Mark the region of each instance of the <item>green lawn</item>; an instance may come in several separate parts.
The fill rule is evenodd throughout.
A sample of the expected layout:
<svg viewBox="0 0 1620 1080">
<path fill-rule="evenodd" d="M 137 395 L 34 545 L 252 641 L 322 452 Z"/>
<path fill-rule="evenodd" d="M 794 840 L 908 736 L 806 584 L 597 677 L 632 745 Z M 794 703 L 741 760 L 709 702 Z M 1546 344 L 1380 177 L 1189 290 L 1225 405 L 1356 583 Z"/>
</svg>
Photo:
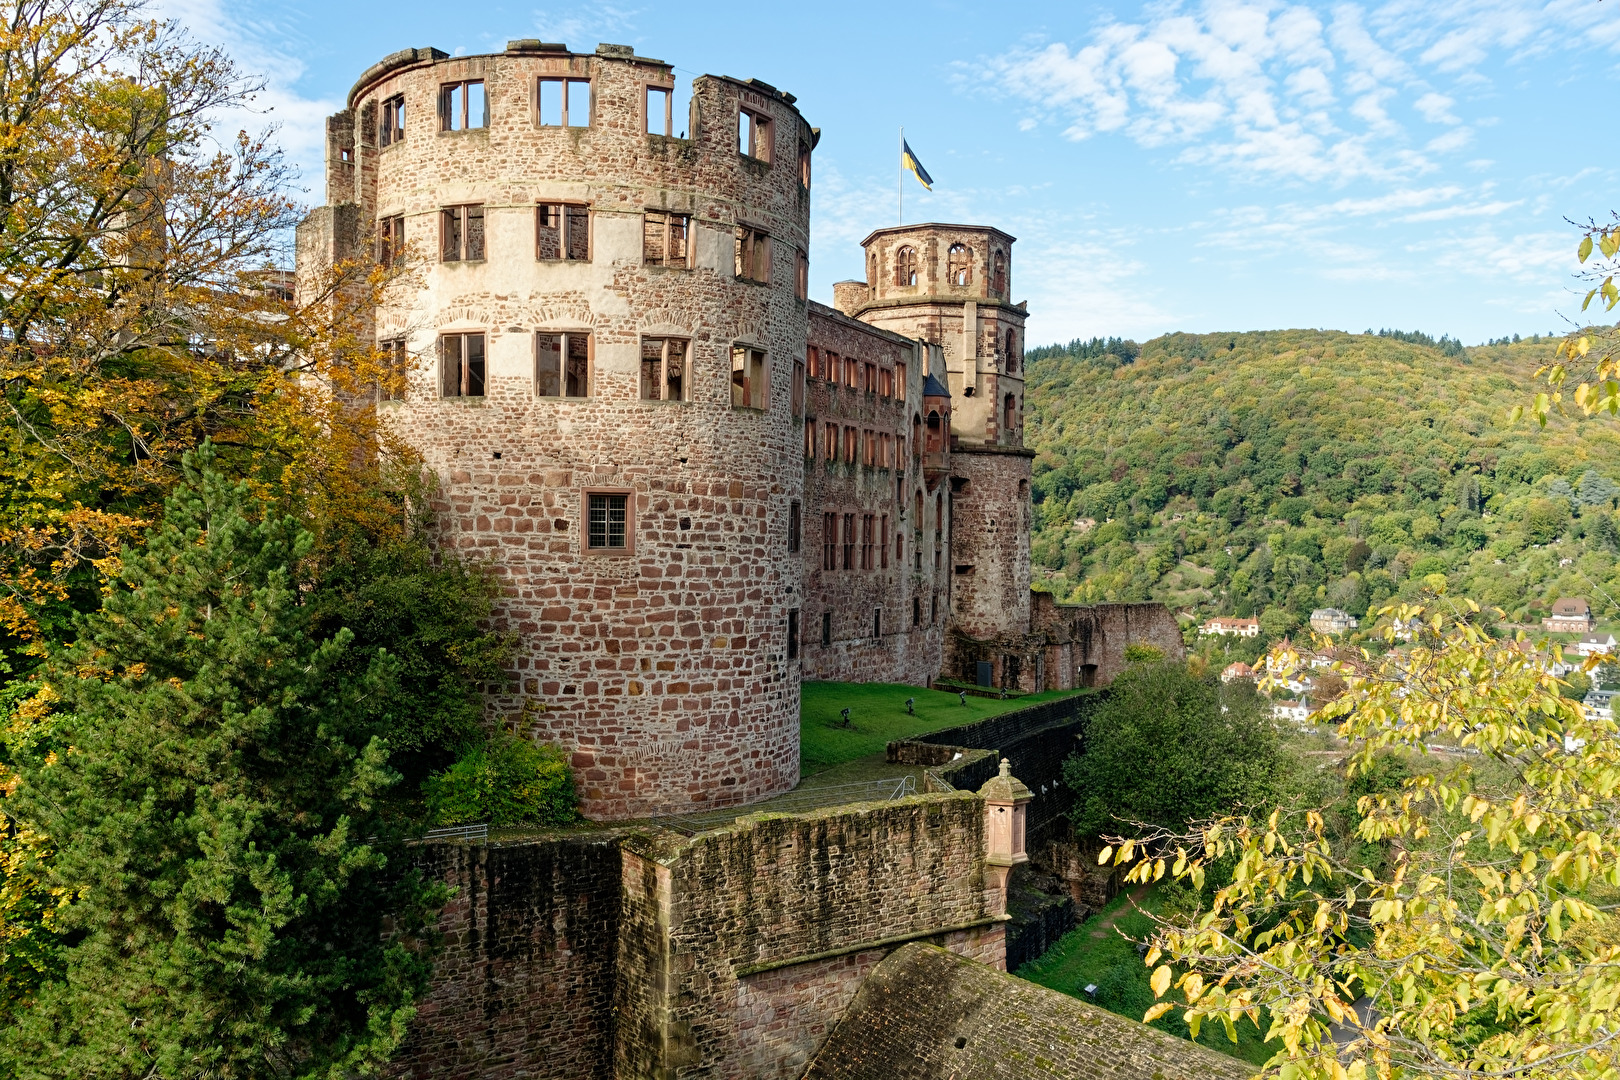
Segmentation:
<svg viewBox="0 0 1620 1080">
<path fill-rule="evenodd" d="M 1149 984 L 1150 971 L 1136 951 L 1135 940 L 1145 940 L 1152 927 L 1151 920 L 1134 906 L 1123 892 L 1102 911 L 1068 934 L 1038 959 L 1023 965 L 1015 975 L 1138 1021 L 1156 1001 Z M 1198 1044 L 1261 1066 L 1281 1045 L 1267 1046 L 1262 1040 L 1263 1032 L 1246 1019 L 1237 1024 L 1238 1044 L 1232 1044 L 1220 1022 L 1206 1022 L 1197 1040 Z M 1191 1034 L 1177 1009 L 1154 1021 L 1152 1025 L 1184 1039 Z M 1142 908 L 1157 911 L 1158 899 L 1151 890 L 1141 901 Z M 1095 995 L 1087 995 L 1083 988 L 1090 983 L 1098 988 Z M 1269 1028 L 1269 1015 L 1262 1011 L 1261 1024 Z M 1174 1000 L 1182 1001 L 1178 991 L 1170 991 Z"/>
<path fill-rule="evenodd" d="M 883 752 L 888 742 L 966 723 L 1084 691 L 1048 691 L 1005 700 L 968 696 L 964 707 L 957 694 L 896 684 L 806 682 L 801 685 L 801 774 L 807 776 L 838 764 Z M 907 715 L 906 699 L 915 698 L 915 715 Z M 849 726 L 844 728 L 840 710 L 850 708 Z"/>
</svg>

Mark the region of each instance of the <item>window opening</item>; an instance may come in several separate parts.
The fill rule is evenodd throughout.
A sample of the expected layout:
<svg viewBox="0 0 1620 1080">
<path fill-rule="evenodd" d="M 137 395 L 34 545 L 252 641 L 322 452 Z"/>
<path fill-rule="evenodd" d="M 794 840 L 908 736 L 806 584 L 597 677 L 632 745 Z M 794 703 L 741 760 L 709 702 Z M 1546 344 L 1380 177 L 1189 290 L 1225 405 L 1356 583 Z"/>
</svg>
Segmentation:
<svg viewBox="0 0 1620 1080">
<path fill-rule="evenodd" d="M 832 639 L 832 614 L 829 612 L 824 612 L 822 618 L 822 645 L 825 647 L 830 646 Z"/>
<path fill-rule="evenodd" d="M 380 343 L 380 363 L 381 369 L 375 388 L 375 400 L 379 402 L 386 401 L 403 400 L 405 394 L 407 373 L 409 369 L 409 356 L 405 339 L 396 338 Z"/>
<path fill-rule="evenodd" d="M 797 659 L 799 653 L 799 611 L 795 609 L 788 612 L 787 621 L 787 659 Z"/>
<path fill-rule="evenodd" d="M 876 455 L 876 435 L 874 431 L 868 429 L 863 432 L 863 464 L 868 467 L 873 467 L 877 464 Z"/>
<path fill-rule="evenodd" d="M 936 411 L 932 411 L 928 414 L 927 423 L 927 452 L 931 454 L 940 453 L 942 449 L 943 429 L 940 414 Z"/>
<path fill-rule="evenodd" d="M 852 390 L 858 390 L 862 369 L 862 365 L 852 358 L 846 357 L 844 363 L 845 385 Z"/>
<path fill-rule="evenodd" d="M 912 604 L 912 626 L 916 627 L 920 626 L 921 620 L 921 610 L 920 597 L 914 597 Z"/>
<path fill-rule="evenodd" d="M 645 129 L 647 134 L 667 136 L 673 135 L 673 87 L 648 86 L 646 90 L 645 113 L 646 124 Z"/>
<path fill-rule="evenodd" d="M 756 229 L 744 226 L 737 226 L 735 236 L 735 275 L 738 279 L 769 284 L 771 265 L 769 235 Z"/>
<path fill-rule="evenodd" d="M 795 288 L 796 297 L 801 300 L 808 300 L 808 256 L 803 250 L 796 251 Z"/>
<path fill-rule="evenodd" d="M 540 397 L 554 397 L 582 398 L 589 395 L 589 377 L 591 346 L 591 334 L 582 332 L 550 333 L 541 332 L 536 337 L 536 394 Z"/>
<path fill-rule="evenodd" d="M 844 447 L 843 460 L 847 463 L 852 465 L 857 462 L 857 450 L 858 434 L 857 430 L 847 426 L 844 430 Z"/>
<path fill-rule="evenodd" d="M 896 254 L 896 286 L 910 287 L 917 285 L 917 255 L 915 249 L 909 246 L 902 246 Z"/>
<path fill-rule="evenodd" d="M 1009 328 L 1006 335 L 1006 368 L 1009 373 L 1015 373 L 1018 369 L 1020 358 L 1017 349 L 1015 332 Z"/>
<path fill-rule="evenodd" d="M 862 389 L 868 393 L 875 393 L 879 392 L 878 369 L 875 363 L 865 363 L 864 368 L 864 377 Z"/>
<path fill-rule="evenodd" d="M 824 354 L 823 376 L 831 383 L 837 385 L 841 379 L 841 359 L 838 353 L 829 351 Z"/>
<path fill-rule="evenodd" d="M 626 550 L 628 535 L 628 496 L 624 494 L 592 493 L 588 495 L 588 514 L 587 545 L 590 550 Z"/>
<path fill-rule="evenodd" d="M 441 374 L 442 397 L 482 397 L 485 393 L 485 335 L 481 333 L 443 335 L 440 339 Z"/>
<path fill-rule="evenodd" d="M 861 570 L 874 570 L 874 536 L 875 514 L 862 514 L 861 549 Z"/>
<path fill-rule="evenodd" d="M 394 215 L 379 219 L 377 235 L 377 262 L 384 267 L 392 267 L 401 260 L 405 248 L 404 215 Z"/>
<path fill-rule="evenodd" d="M 379 144 L 384 147 L 403 141 L 405 137 L 405 123 L 406 107 L 403 95 L 396 95 L 382 102 L 379 129 Z"/>
<path fill-rule="evenodd" d="M 880 564 L 883 569 L 889 568 L 889 516 L 886 514 L 881 516 L 879 543 L 880 559 Z"/>
<path fill-rule="evenodd" d="M 799 416 L 803 414 L 804 408 L 805 384 L 805 363 L 801 361 L 795 361 L 793 367 L 793 378 L 791 394 L 791 407 L 792 415 Z"/>
<path fill-rule="evenodd" d="M 948 250 L 947 271 L 947 280 L 950 285 L 963 286 L 970 285 L 972 280 L 971 259 L 971 249 L 961 244 L 952 244 Z"/>
<path fill-rule="evenodd" d="M 801 503 L 794 499 L 789 505 L 788 532 L 788 549 L 790 553 L 798 553 L 801 549 Z"/>
<path fill-rule="evenodd" d="M 542 203 L 537 208 L 537 258 L 544 261 L 588 261 L 590 257 L 590 211 L 588 206 L 576 204 Z"/>
<path fill-rule="evenodd" d="M 480 205 L 466 205 L 444 208 L 441 212 L 441 256 L 443 262 L 476 261 L 485 259 L 484 207 Z"/>
<path fill-rule="evenodd" d="M 997 251 L 994 256 L 993 263 L 993 269 L 992 288 L 995 295 L 999 297 L 1004 296 L 1006 292 L 1006 259 L 1004 253 Z"/>
<path fill-rule="evenodd" d="M 734 408 L 744 407 L 762 409 L 766 408 L 766 386 L 767 380 L 766 353 L 762 350 L 739 345 L 732 348 L 732 404 Z"/>
<path fill-rule="evenodd" d="M 843 517 L 843 535 L 842 568 L 847 571 L 855 569 L 855 554 L 856 514 L 847 512 Z"/>
<path fill-rule="evenodd" d="M 1004 427 L 1007 432 L 1011 432 L 1015 428 L 1016 418 L 1016 397 L 1009 393 L 1004 400 Z"/>
<path fill-rule="evenodd" d="M 588 127 L 590 123 L 591 90 L 590 79 L 581 79 L 544 77 L 538 80 L 537 95 L 538 122 L 542 126 L 573 127 Z"/>
<path fill-rule="evenodd" d="M 689 251 L 690 215 L 648 210 L 644 216 L 643 238 L 644 244 L 644 262 L 648 265 L 685 268 L 689 266 Z"/>
<path fill-rule="evenodd" d="M 772 162 L 771 143 L 772 123 L 767 115 L 745 108 L 739 108 L 738 144 L 739 152 L 757 160 L 767 163 Z"/>
<path fill-rule="evenodd" d="M 874 638 L 881 638 L 882 634 L 882 608 L 875 608 L 873 612 L 873 629 L 872 634 Z"/>
<path fill-rule="evenodd" d="M 808 192 L 811 182 L 811 148 L 808 144 L 801 142 L 798 148 L 798 179 L 801 190 Z"/>
<path fill-rule="evenodd" d="M 442 85 L 440 89 L 439 110 L 442 131 L 461 131 L 488 127 L 488 110 L 484 84 L 482 80 L 472 80 Z"/>
<path fill-rule="evenodd" d="M 837 569 L 838 561 L 838 514 L 824 511 L 822 528 L 823 540 L 823 571 L 833 571 Z"/>
<path fill-rule="evenodd" d="M 687 380 L 689 342 L 683 339 L 663 338 L 644 338 L 642 342 L 641 363 L 641 399 L 648 400 L 682 401 Z"/>
</svg>

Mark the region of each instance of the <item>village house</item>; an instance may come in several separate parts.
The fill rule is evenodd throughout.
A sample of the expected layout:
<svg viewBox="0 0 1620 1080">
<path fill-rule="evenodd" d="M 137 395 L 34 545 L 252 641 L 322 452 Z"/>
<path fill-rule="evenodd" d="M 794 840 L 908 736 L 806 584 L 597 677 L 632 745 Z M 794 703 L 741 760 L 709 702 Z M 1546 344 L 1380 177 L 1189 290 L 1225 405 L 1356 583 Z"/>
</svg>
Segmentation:
<svg viewBox="0 0 1620 1080">
<path fill-rule="evenodd" d="M 1343 633 L 1359 625 L 1357 618 L 1344 611 L 1334 608 L 1314 609 L 1310 617 L 1310 625 L 1315 632 L 1327 635 Z"/>
<path fill-rule="evenodd" d="M 1562 597 L 1555 601 L 1549 616 L 1543 619 L 1543 629 L 1554 632 L 1564 632 L 1587 633 L 1595 629 L 1595 620 L 1588 601 L 1583 597 Z"/>
<path fill-rule="evenodd" d="M 1245 662 L 1237 661 L 1227 666 L 1222 672 L 1220 678 L 1223 683 L 1230 683 L 1237 680 L 1246 679 L 1252 680 L 1255 675 L 1254 669 Z"/>
<path fill-rule="evenodd" d="M 1606 633 L 1600 634 L 1587 634 L 1575 643 L 1563 645 L 1563 649 L 1567 653 L 1572 652 L 1583 657 L 1588 657 L 1613 652 L 1617 643 L 1614 635 Z"/>
<path fill-rule="evenodd" d="M 1199 630 L 1202 635 L 1235 635 L 1241 637 L 1250 638 L 1258 636 L 1260 632 L 1258 618 L 1248 618 L 1217 616 L 1206 620 Z"/>
</svg>

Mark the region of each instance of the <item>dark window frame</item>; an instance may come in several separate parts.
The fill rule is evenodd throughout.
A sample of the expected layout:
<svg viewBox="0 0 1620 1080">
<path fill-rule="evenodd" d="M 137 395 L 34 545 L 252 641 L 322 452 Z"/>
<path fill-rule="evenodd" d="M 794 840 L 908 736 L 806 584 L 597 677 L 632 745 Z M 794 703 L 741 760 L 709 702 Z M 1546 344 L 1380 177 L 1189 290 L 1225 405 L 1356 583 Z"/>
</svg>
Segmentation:
<svg viewBox="0 0 1620 1080">
<path fill-rule="evenodd" d="M 635 494 L 633 490 L 620 487 L 589 487 L 581 490 L 581 548 L 583 554 L 597 556 L 630 556 L 635 554 Z M 593 540 L 598 535 L 596 513 L 602 511 L 600 532 L 604 539 L 611 539 L 614 534 L 612 514 L 615 508 L 622 513 L 622 520 L 618 522 L 623 543 L 619 546 L 593 544 Z M 614 506 L 614 500 L 622 500 L 622 506 Z M 597 500 L 603 501 L 599 508 Z"/>
</svg>

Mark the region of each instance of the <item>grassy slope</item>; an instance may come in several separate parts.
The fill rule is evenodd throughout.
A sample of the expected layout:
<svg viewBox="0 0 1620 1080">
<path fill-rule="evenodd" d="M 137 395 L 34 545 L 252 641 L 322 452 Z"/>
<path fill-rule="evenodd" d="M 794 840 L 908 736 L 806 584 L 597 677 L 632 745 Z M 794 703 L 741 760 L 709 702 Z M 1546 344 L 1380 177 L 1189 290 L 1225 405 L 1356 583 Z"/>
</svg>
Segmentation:
<svg viewBox="0 0 1620 1080">
<path fill-rule="evenodd" d="M 883 752 L 888 742 L 970 722 L 1063 696 L 1067 692 L 1047 692 L 1006 700 L 967 696 L 965 707 L 955 694 L 896 684 L 863 684 L 832 682 L 805 682 L 801 688 L 801 773 L 806 776 L 840 763 Z M 842 727 L 841 708 L 851 708 L 850 727 Z M 915 715 L 907 715 L 905 700 L 915 698 Z"/>
<path fill-rule="evenodd" d="M 1527 507 L 1558 476 L 1574 483 L 1589 467 L 1620 480 L 1620 425 L 1610 418 L 1507 426 L 1507 411 L 1532 393 L 1532 371 L 1552 354 L 1548 343 L 1468 349 L 1461 357 L 1385 338 L 1312 331 L 1172 336 L 1149 342 L 1133 362 L 1046 355 L 1030 364 L 1029 439 L 1036 448 L 1036 578 L 1064 598 L 1079 601 L 1160 599 L 1195 617 L 1226 611 L 1258 614 L 1270 605 L 1307 613 L 1311 606 L 1367 604 L 1375 595 L 1415 591 L 1402 572 L 1427 554 L 1440 559 L 1453 587 L 1531 621 L 1558 595 L 1586 595 L 1602 607 L 1591 581 L 1620 598 L 1614 551 L 1582 533 L 1593 520 L 1583 510 L 1557 546 L 1533 547 L 1523 525 Z M 1487 534 L 1479 551 L 1455 539 L 1458 480 L 1465 473 L 1477 474 L 1489 516 L 1470 515 Z M 1365 536 L 1377 550 L 1376 573 L 1346 585 L 1347 568 L 1319 552 L 1334 537 Z M 1284 581 L 1271 580 L 1276 548 L 1293 547 L 1316 563 Z M 1304 499 L 1310 510 L 1292 515 L 1303 530 L 1283 524 L 1277 511 L 1282 499 Z M 1233 573 L 1245 567 L 1259 588 L 1248 597 L 1231 588 Z M 1070 523 L 1083 516 L 1124 526 L 1083 534 Z M 1437 535 L 1422 536 L 1430 519 L 1441 524 Z"/>
<path fill-rule="evenodd" d="M 1150 918 L 1135 909 L 1124 892 L 1103 910 L 1065 936 L 1038 959 L 1024 965 L 1015 973 L 1020 977 L 1139 1021 L 1155 1000 L 1148 981 L 1151 973 L 1135 950 L 1135 941 L 1145 939 L 1152 929 Z M 1238 1042 L 1234 1046 L 1219 1023 L 1203 1027 L 1196 1042 L 1260 1066 L 1278 1047 L 1266 1047 L 1256 1026 L 1245 1020 L 1237 1026 Z M 1151 1025 L 1185 1039 L 1191 1034 L 1176 1010 Z M 1143 908 L 1157 911 L 1157 898 L 1150 892 L 1140 901 Z M 1083 992 L 1088 983 L 1099 987 L 1095 998 Z M 1178 992 L 1171 992 L 1175 1000 L 1181 1000 Z"/>
</svg>

